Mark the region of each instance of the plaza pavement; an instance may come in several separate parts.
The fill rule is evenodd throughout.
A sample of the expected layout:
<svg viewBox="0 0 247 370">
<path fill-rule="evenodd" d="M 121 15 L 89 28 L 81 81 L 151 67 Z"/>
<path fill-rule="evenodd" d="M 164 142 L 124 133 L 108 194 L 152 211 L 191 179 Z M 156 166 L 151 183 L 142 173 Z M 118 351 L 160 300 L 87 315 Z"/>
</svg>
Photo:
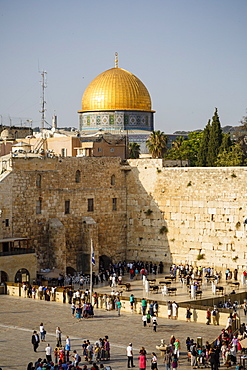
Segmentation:
<svg viewBox="0 0 247 370">
<path fill-rule="evenodd" d="M 138 353 L 141 346 L 146 348 L 148 355 L 147 370 L 150 366 L 151 352 L 154 351 L 159 354 L 156 348 L 162 338 L 167 344 L 172 334 L 181 341 L 180 369 L 191 369 L 186 357 L 185 339 L 189 336 L 194 339 L 202 336 L 204 344 L 206 340 L 212 341 L 219 334 L 221 327 L 210 325 L 171 320 L 164 318 L 158 318 L 157 332 L 153 331 L 152 327 L 143 328 L 140 314 L 122 313 L 119 318 L 116 311 L 106 311 L 99 309 L 95 309 L 95 317 L 91 319 L 84 319 L 79 323 L 72 317 L 69 304 L 36 300 L 25 298 L 0 295 L 0 367 L 4 369 L 11 369 L 21 370 L 26 368 L 29 361 L 36 361 L 38 357 L 45 357 L 44 349 L 47 343 L 55 348 L 55 332 L 56 326 L 61 326 L 63 343 L 67 334 L 71 337 L 72 350 L 76 349 L 82 355 L 81 348 L 83 340 L 88 339 L 94 343 L 100 337 L 108 335 L 111 346 L 111 359 L 109 363 L 113 370 L 127 369 L 126 348 L 129 342 L 133 342 L 134 352 L 134 363 L 138 369 Z M 42 321 L 47 332 L 45 343 L 41 342 L 37 353 L 33 352 L 31 337 L 33 330 L 39 331 L 39 326 Z M 165 368 L 159 355 L 158 360 L 159 368 Z M 82 365 L 86 362 L 82 361 Z"/>
</svg>

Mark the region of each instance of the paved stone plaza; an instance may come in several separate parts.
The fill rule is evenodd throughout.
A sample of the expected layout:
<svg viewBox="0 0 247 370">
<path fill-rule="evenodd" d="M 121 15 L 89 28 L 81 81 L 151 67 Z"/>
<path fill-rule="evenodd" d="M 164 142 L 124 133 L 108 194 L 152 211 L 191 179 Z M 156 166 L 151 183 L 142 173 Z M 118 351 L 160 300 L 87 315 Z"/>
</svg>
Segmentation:
<svg viewBox="0 0 247 370">
<path fill-rule="evenodd" d="M 185 340 L 187 336 L 195 339 L 200 335 L 203 339 L 203 343 L 207 340 L 211 341 L 217 336 L 220 331 L 221 327 L 207 326 L 203 324 L 193 323 L 188 323 L 184 321 L 175 321 L 166 319 L 158 318 L 158 325 L 156 334 L 151 327 L 144 328 L 142 325 L 141 315 L 124 313 L 119 318 L 116 311 L 95 310 L 95 317 L 92 319 L 83 319 L 80 323 L 71 317 L 70 305 L 54 302 L 49 302 L 17 297 L 13 297 L 2 295 L 0 297 L 0 366 L 3 369 L 26 369 L 28 362 L 37 360 L 38 357 L 45 357 L 44 349 L 47 343 L 50 343 L 53 348 L 55 347 L 55 332 L 56 326 L 60 326 L 63 334 L 63 343 L 67 334 L 72 340 L 72 350 L 77 349 L 81 355 L 81 349 L 82 341 L 88 339 L 93 342 L 100 337 L 108 335 L 111 346 L 111 359 L 109 363 L 113 370 L 118 369 L 123 369 L 127 367 L 126 354 L 126 347 L 130 341 L 133 343 L 135 364 L 138 368 L 138 353 L 141 346 L 145 347 L 148 353 L 148 369 L 150 365 L 151 351 L 160 352 L 156 350 L 156 345 L 160 344 L 160 340 L 164 338 L 167 343 L 172 334 L 181 341 L 182 353 L 180 364 L 180 369 L 186 369 L 190 368 L 186 356 Z M 42 321 L 47 332 L 46 343 L 40 343 L 37 354 L 33 352 L 31 341 L 31 337 L 33 330 L 39 331 L 39 325 Z M 164 368 L 161 357 L 159 357 L 159 368 Z"/>
</svg>

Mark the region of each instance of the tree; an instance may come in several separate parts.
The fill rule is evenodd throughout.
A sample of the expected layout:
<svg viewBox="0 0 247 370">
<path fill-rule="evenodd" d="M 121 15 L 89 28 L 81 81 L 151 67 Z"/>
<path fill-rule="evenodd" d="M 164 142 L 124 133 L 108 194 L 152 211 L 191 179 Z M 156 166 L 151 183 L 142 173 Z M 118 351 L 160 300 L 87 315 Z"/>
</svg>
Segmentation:
<svg viewBox="0 0 247 370">
<path fill-rule="evenodd" d="M 243 116 L 242 120 L 240 122 L 241 124 L 235 132 L 236 138 L 237 143 L 239 143 L 243 153 L 243 160 L 246 160 L 247 158 L 247 116 Z"/>
<path fill-rule="evenodd" d="M 222 143 L 220 147 L 219 153 L 224 152 L 222 151 L 227 151 L 227 153 L 233 144 L 229 133 L 225 134 L 223 134 Z"/>
<path fill-rule="evenodd" d="M 172 146 L 172 147 L 177 154 L 179 161 L 180 159 L 180 164 L 182 167 L 183 153 L 183 143 L 185 139 L 184 137 L 180 136 L 176 137 L 175 141 L 173 141 Z"/>
<path fill-rule="evenodd" d="M 209 119 L 208 123 L 204 129 L 200 143 L 199 149 L 198 152 L 198 158 L 197 165 L 200 167 L 205 167 L 207 164 L 208 146 L 209 139 L 210 135 L 210 121 Z"/>
<path fill-rule="evenodd" d="M 146 142 L 147 147 L 150 153 L 152 154 L 152 158 L 163 158 L 163 157 L 167 150 L 167 136 L 162 132 L 158 130 L 159 131 L 153 131 L 149 138 Z"/>
<path fill-rule="evenodd" d="M 215 166 L 215 163 L 217 159 L 217 157 L 219 153 L 222 142 L 223 135 L 219 118 L 217 108 L 215 108 L 215 112 L 213 117 L 212 119 L 212 123 L 210 127 L 210 132 L 208 146 L 207 161 L 207 166 L 211 167 Z"/>
<path fill-rule="evenodd" d="M 129 143 L 129 158 L 134 159 L 135 159 L 139 158 L 140 152 L 140 145 L 135 142 L 131 143 Z"/>
<path fill-rule="evenodd" d="M 215 161 L 216 166 L 221 167 L 237 166 L 241 166 L 243 162 L 243 152 L 239 143 L 233 145 L 227 150 L 225 149 L 221 152 L 218 155 L 216 162 Z"/>
</svg>

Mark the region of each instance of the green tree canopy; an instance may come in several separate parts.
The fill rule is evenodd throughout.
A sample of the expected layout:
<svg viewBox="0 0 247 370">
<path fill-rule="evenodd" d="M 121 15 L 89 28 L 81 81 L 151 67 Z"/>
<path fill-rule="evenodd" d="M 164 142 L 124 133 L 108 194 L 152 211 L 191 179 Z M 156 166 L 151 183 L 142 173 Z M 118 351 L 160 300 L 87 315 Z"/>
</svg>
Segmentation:
<svg viewBox="0 0 247 370">
<path fill-rule="evenodd" d="M 209 119 L 208 123 L 204 129 L 204 131 L 203 131 L 200 143 L 198 150 L 198 157 L 197 166 L 202 167 L 206 166 L 207 164 L 208 148 L 208 144 L 210 136 L 210 121 Z"/>
<path fill-rule="evenodd" d="M 235 132 L 236 138 L 237 143 L 239 143 L 241 147 L 243 154 L 243 160 L 247 161 L 247 116 L 243 116 L 242 120 L 240 121 L 241 125 Z"/>
<path fill-rule="evenodd" d="M 221 167 L 237 166 L 241 166 L 243 162 L 243 152 L 239 143 L 232 145 L 228 150 L 224 149 L 223 151 L 219 153 L 216 162 L 216 166 Z"/>
<path fill-rule="evenodd" d="M 167 136 L 162 132 L 158 130 L 159 131 L 153 131 L 150 136 L 149 138 L 146 142 L 147 147 L 149 151 L 152 155 L 152 158 L 163 158 L 167 150 Z"/>
<path fill-rule="evenodd" d="M 219 153 L 222 142 L 223 135 L 219 118 L 217 108 L 215 108 L 215 112 L 213 117 L 212 119 L 212 123 L 210 127 L 210 132 L 208 145 L 207 162 L 207 166 L 212 167 L 216 165 L 215 163 L 217 159 L 217 157 Z"/>
<path fill-rule="evenodd" d="M 129 143 L 129 158 L 134 159 L 135 159 L 139 158 L 140 152 L 140 145 L 138 143 L 134 142 L 133 143 Z"/>
</svg>

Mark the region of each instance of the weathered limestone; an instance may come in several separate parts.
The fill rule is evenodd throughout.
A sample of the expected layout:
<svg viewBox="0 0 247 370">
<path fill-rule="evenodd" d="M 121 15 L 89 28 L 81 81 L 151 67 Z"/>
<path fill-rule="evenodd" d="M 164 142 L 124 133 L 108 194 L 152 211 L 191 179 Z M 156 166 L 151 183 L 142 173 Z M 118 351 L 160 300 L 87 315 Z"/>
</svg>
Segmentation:
<svg viewBox="0 0 247 370">
<path fill-rule="evenodd" d="M 131 221 L 128 225 L 128 258 L 131 259 L 131 251 L 137 249 L 142 251 L 145 260 L 151 253 L 156 259 L 165 260 L 169 263 L 189 263 L 214 266 L 219 269 L 223 269 L 227 266 L 233 268 L 245 269 L 245 259 L 247 255 L 247 246 L 246 242 L 247 226 L 244 222 L 247 217 L 247 167 L 211 168 L 164 168 L 161 160 L 156 160 L 128 160 L 133 169 L 128 175 L 127 181 L 128 191 L 128 214 Z M 160 234 L 161 225 L 166 226 L 168 231 Z M 148 216 L 144 210 L 148 208 L 153 212 Z M 141 230 L 145 237 L 138 242 Z M 146 225 L 141 229 L 135 225 L 142 225 Z M 138 205 L 136 201 L 136 194 L 138 194 Z M 199 256 L 204 259 L 198 260 Z M 140 205 L 145 203 L 145 207 Z"/>
<path fill-rule="evenodd" d="M 0 200 L 1 218 L 0 239 L 18 237 L 31 239 L 30 247 L 34 247 L 38 258 L 39 268 L 49 268 L 58 267 L 64 269 L 70 267 L 88 272 L 91 240 L 93 241 L 96 261 L 102 256 L 107 256 L 115 262 L 122 260 L 149 260 L 166 263 L 188 263 L 214 266 L 218 269 L 232 268 L 244 269 L 247 252 L 246 234 L 247 226 L 244 222 L 247 218 L 247 167 L 232 168 L 166 168 L 162 159 L 151 159 L 129 160 L 129 164 L 123 164 L 119 158 L 69 157 L 71 158 L 34 158 L 28 159 L 12 158 L 6 171 L 0 175 Z M 8 218 L 9 226 L 3 223 Z"/>
</svg>

